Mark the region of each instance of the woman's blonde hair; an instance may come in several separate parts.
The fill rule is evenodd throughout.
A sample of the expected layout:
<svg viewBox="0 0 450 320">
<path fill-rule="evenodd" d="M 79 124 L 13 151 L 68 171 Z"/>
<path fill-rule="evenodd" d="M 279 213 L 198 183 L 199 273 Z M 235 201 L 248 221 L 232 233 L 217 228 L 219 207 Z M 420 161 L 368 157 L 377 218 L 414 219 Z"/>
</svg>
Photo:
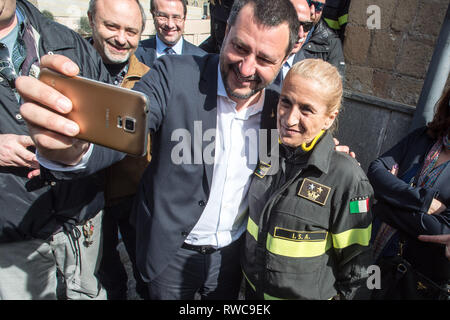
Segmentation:
<svg viewBox="0 0 450 320">
<path fill-rule="evenodd" d="M 296 63 L 289 71 L 287 75 L 292 74 L 308 79 L 312 79 L 318 82 L 321 88 L 320 92 L 317 92 L 326 103 L 328 113 L 330 114 L 335 111 L 339 111 L 341 107 L 343 91 L 342 79 L 336 67 L 320 59 L 306 59 Z M 331 132 L 337 127 L 337 118 L 329 130 Z"/>
</svg>

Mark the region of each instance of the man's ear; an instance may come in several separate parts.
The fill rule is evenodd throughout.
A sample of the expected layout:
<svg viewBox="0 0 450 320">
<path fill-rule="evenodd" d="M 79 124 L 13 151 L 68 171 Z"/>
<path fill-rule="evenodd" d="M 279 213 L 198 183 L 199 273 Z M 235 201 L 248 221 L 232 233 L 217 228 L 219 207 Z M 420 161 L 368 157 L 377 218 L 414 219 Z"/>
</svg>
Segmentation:
<svg viewBox="0 0 450 320">
<path fill-rule="evenodd" d="M 92 29 L 94 28 L 94 23 L 93 18 L 91 12 L 89 12 L 87 13 L 88 17 L 89 23 Z"/>
</svg>

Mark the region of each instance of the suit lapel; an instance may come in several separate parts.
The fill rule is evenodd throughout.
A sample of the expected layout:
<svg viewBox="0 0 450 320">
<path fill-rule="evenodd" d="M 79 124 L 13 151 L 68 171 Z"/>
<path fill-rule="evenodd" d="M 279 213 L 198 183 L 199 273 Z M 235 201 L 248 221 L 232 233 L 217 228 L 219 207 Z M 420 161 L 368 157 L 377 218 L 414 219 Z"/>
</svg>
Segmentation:
<svg viewBox="0 0 450 320">
<path fill-rule="evenodd" d="M 157 59 L 157 52 L 156 37 L 152 37 L 154 38 L 151 38 L 150 48 L 154 49 L 153 50 L 149 50 L 147 51 L 148 55 L 148 58 L 152 66 L 154 64 L 156 59 Z"/>
<path fill-rule="evenodd" d="M 206 64 L 205 68 L 202 73 L 199 86 L 200 94 L 204 95 L 204 103 L 202 108 L 199 108 L 199 115 L 198 115 L 202 125 L 202 130 L 204 134 L 209 129 L 216 130 L 217 126 L 217 87 L 218 67 L 219 55 L 211 55 Z M 211 186 L 214 165 L 214 161 L 210 161 L 206 161 L 206 163 L 204 158 L 203 161 L 209 187 Z M 206 147 L 213 143 L 215 144 L 215 135 L 213 139 L 209 140 L 202 139 L 202 154 L 206 156 L 209 160 L 209 155 L 214 159 L 214 154 L 209 147 L 204 153 Z"/>
</svg>

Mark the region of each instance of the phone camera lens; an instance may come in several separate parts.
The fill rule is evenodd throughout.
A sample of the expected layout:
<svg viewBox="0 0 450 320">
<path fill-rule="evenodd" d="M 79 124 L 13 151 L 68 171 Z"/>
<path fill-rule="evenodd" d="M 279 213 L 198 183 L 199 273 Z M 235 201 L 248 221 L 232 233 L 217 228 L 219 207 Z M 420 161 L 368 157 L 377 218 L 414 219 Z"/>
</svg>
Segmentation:
<svg viewBox="0 0 450 320">
<path fill-rule="evenodd" d="M 135 132 L 135 124 L 136 120 L 134 118 L 126 117 L 125 121 L 124 130 L 130 132 Z"/>
</svg>

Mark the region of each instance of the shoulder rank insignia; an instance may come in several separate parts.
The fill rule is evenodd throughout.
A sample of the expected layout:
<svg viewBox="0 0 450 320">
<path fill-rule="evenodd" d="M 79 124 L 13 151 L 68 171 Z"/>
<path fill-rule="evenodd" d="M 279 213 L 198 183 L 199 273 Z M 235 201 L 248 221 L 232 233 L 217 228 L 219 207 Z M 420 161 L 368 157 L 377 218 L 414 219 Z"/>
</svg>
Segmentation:
<svg viewBox="0 0 450 320">
<path fill-rule="evenodd" d="M 324 206 L 327 200 L 329 194 L 331 190 L 331 188 L 313 181 L 309 179 L 305 178 L 302 183 L 297 195 L 306 199 Z"/>
<path fill-rule="evenodd" d="M 254 172 L 255 175 L 263 179 L 268 172 L 271 166 L 271 165 L 260 161 L 258 165 L 258 166 Z"/>
<path fill-rule="evenodd" d="M 369 212 L 369 198 L 368 196 L 364 196 L 362 197 L 357 197 L 350 200 L 349 208 L 351 214 L 365 213 Z"/>
</svg>

